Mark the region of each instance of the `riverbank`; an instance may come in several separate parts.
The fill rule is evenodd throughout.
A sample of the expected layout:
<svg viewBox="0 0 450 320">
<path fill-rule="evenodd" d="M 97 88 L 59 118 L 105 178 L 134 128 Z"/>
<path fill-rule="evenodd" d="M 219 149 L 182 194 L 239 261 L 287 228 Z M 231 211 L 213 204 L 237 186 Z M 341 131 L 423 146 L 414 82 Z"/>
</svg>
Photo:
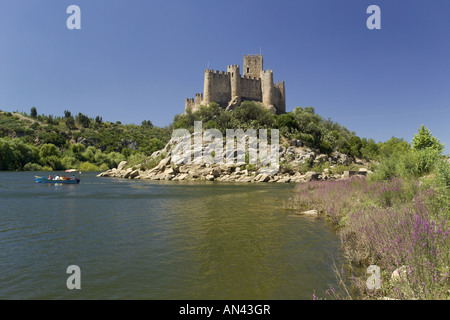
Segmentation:
<svg viewBox="0 0 450 320">
<path fill-rule="evenodd" d="M 413 300 L 420 299 L 445 300 L 450 299 L 450 225 L 448 201 L 448 194 L 437 186 L 433 177 L 426 177 L 416 180 L 408 180 L 396 178 L 380 182 L 354 178 L 339 181 L 313 182 L 298 185 L 289 205 L 298 210 L 317 210 L 319 214 L 332 221 L 338 230 L 348 265 L 344 268 L 351 270 L 348 274 L 342 269 L 337 272 L 340 278 L 350 280 L 352 288 L 347 288 L 344 284 L 339 288 L 331 288 L 322 295 L 316 292 L 316 297 L 322 298 L 345 299 L 392 299 Z M 379 288 L 368 288 L 367 281 L 370 275 L 365 272 L 371 264 L 380 268 Z"/>
</svg>

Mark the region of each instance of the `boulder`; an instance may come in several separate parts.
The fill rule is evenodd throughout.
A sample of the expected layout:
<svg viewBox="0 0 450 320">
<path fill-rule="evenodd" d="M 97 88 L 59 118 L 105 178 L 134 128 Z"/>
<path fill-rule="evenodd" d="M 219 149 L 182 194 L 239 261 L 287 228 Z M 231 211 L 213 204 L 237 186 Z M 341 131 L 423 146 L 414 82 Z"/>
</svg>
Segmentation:
<svg viewBox="0 0 450 320">
<path fill-rule="evenodd" d="M 253 181 L 252 177 L 246 176 L 242 176 L 242 178 L 238 180 L 241 182 L 251 182 Z"/>
<path fill-rule="evenodd" d="M 349 157 L 345 154 L 341 153 L 339 156 L 338 163 L 344 165 L 348 165 L 349 163 Z"/>
<path fill-rule="evenodd" d="M 328 157 L 326 154 L 320 154 L 316 156 L 314 161 L 315 163 L 319 163 L 327 161 Z"/>
<path fill-rule="evenodd" d="M 213 168 L 210 172 L 210 175 L 212 175 L 216 178 L 220 176 L 221 175 L 220 171 L 221 170 L 217 168 Z"/>
<path fill-rule="evenodd" d="M 161 160 L 159 164 L 158 163 L 158 167 L 162 170 L 164 170 L 166 166 L 170 163 L 171 159 L 170 155 L 169 157 L 166 158 Z"/>
<path fill-rule="evenodd" d="M 129 168 L 124 172 L 123 177 L 124 178 L 126 179 L 130 177 L 131 172 L 133 171 L 132 168 Z"/>
<path fill-rule="evenodd" d="M 309 211 L 304 211 L 300 213 L 300 215 L 311 216 L 317 216 L 319 215 L 317 210 L 307 210 Z"/>
<path fill-rule="evenodd" d="M 127 163 L 127 161 L 121 161 L 118 166 L 117 169 L 117 170 L 121 171 L 119 170 L 123 170 L 123 169 Z"/>
<path fill-rule="evenodd" d="M 179 175 L 175 176 L 172 180 L 180 181 L 185 179 L 188 175 L 187 173 L 180 173 Z"/>
<path fill-rule="evenodd" d="M 320 177 L 320 173 L 315 172 L 311 171 L 310 171 L 306 173 L 304 177 L 305 180 L 308 181 L 316 180 L 320 180 L 319 177 Z"/>
<path fill-rule="evenodd" d="M 132 170 L 134 171 L 130 172 L 129 178 L 132 179 L 133 179 L 139 176 L 139 170 Z"/>
<path fill-rule="evenodd" d="M 277 183 L 288 183 L 292 180 L 291 179 L 288 175 L 288 177 L 284 177 L 278 180 Z"/>
<path fill-rule="evenodd" d="M 173 175 L 175 175 L 175 171 L 174 169 L 170 167 L 171 168 L 169 168 L 164 171 L 164 174 Z"/>
</svg>

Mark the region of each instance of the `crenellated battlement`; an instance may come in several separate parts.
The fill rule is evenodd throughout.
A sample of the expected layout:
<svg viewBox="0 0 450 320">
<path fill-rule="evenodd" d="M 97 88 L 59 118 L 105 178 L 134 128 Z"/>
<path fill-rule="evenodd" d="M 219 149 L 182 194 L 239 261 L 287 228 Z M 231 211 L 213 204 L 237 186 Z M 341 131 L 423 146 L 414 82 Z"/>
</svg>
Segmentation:
<svg viewBox="0 0 450 320">
<path fill-rule="evenodd" d="M 190 109 L 195 112 L 202 105 L 208 105 L 212 102 L 217 102 L 222 108 L 231 109 L 245 100 L 258 101 L 273 112 L 280 113 L 285 113 L 285 95 L 284 82 L 278 81 L 276 85 L 273 82 L 273 70 L 263 70 L 263 58 L 261 54 L 252 54 L 250 55 L 244 55 L 242 73 L 242 77 L 240 73 L 241 70 L 240 65 L 236 64 L 227 65 L 227 71 L 222 71 L 211 69 L 205 69 L 204 88 L 204 93 L 196 93 L 195 98 L 186 98 L 185 103 L 185 110 Z"/>
</svg>

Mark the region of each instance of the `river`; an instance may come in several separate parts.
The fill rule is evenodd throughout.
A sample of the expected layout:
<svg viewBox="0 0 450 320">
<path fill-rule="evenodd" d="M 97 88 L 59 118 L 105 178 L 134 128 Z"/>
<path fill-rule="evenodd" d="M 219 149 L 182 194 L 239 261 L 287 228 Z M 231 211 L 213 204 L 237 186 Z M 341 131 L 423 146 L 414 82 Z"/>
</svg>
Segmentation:
<svg viewBox="0 0 450 320">
<path fill-rule="evenodd" d="M 293 217 L 291 212 L 283 210 L 283 203 L 288 200 L 294 190 L 294 184 L 269 184 L 126 180 L 111 178 L 97 178 L 94 173 L 83 173 L 80 185 L 57 185 L 34 183 L 34 172 L 0 172 L 0 299 L 223 299 L 227 300 L 268 299 L 280 300 L 311 299 L 314 293 L 321 295 L 336 282 L 332 264 L 341 260 L 340 242 L 333 227 L 323 219 L 303 217 Z M 81 290 L 69 290 L 65 283 L 70 275 L 66 272 L 69 265 L 76 265 L 80 267 Z"/>
</svg>

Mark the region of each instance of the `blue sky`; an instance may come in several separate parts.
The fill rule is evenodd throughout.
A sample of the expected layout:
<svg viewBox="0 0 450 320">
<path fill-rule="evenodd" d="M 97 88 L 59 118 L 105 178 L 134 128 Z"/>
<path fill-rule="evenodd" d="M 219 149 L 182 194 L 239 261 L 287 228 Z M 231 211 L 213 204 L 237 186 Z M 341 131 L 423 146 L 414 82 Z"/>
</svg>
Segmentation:
<svg viewBox="0 0 450 320">
<path fill-rule="evenodd" d="M 344 125 L 359 136 L 384 141 L 394 136 L 410 141 L 422 123 L 446 145 L 446 153 L 450 150 L 450 44 L 450 0 L 419 1 L 389 0 L 332 0 L 278 1 L 248 0 L 232 1 L 168 0 L 161 1 L 125 0 L 102 1 L 98 0 L 0 0 L 0 110 L 28 112 L 34 105 L 40 113 L 62 116 L 66 108 L 73 113 L 81 112 L 93 117 L 100 115 L 106 121 L 139 124 L 146 119 L 159 126 L 169 125 L 175 114 L 184 112 L 184 100 L 203 90 L 204 68 L 223 70 L 230 64 L 242 64 L 243 54 L 264 54 L 264 68 L 274 70 L 274 81 L 286 81 L 287 112 L 298 106 L 313 106 L 318 114 Z M 381 8 L 381 30 L 370 30 L 366 27 L 367 7 L 374 4 Z M 68 30 L 66 8 L 73 3 L 81 8 L 81 30 Z"/>
</svg>

